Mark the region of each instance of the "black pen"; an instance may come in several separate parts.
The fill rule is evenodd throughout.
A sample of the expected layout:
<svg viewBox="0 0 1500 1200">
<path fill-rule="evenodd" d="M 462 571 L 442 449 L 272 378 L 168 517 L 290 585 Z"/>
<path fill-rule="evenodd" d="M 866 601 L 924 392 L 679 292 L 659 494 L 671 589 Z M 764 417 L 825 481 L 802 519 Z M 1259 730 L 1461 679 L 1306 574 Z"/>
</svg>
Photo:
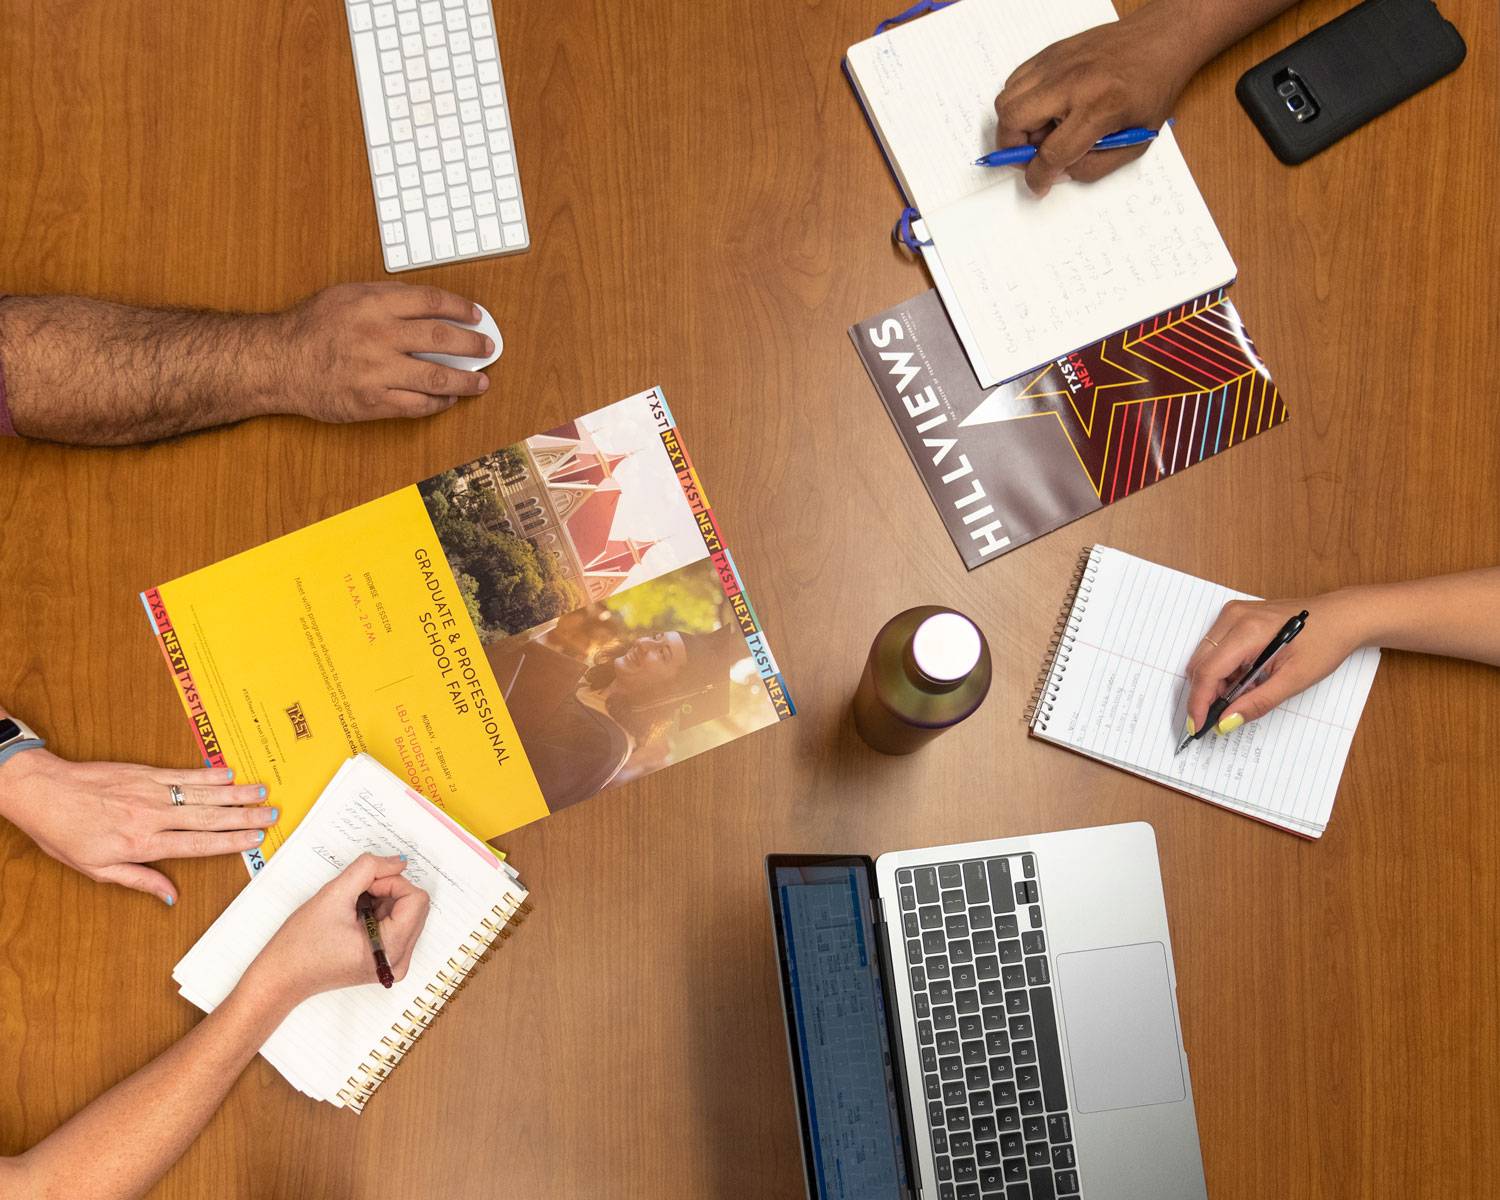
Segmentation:
<svg viewBox="0 0 1500 1200">
<path fill-rule="evenodd" d="M 1217 724 L 1227 707 L 1251 686 L 1260 682 L 1265 670 L 1276 656 L 1298 636 L 1305 626 L 1309 612 L 1303 611 L 1289 619 L 1253 663 L 1237 680 L 1224 695 L 1215 700 L 1209 709 L 1204 725 L 1194 733 L 1187 734 L 1177 747 L 1174 756 L 1181 753 L 1192 742 L 1202 737 Z"/>
</svg>

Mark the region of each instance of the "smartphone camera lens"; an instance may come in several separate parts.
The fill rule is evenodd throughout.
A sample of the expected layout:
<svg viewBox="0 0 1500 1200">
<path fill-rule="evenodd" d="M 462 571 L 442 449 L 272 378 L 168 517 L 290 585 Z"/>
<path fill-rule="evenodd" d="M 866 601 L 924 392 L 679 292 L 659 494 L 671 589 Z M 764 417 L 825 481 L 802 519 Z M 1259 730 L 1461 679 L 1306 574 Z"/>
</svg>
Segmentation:
<svg viewBox="0 0 1500 1200">
<path fill-rule="evenodd" d="M 1295 82 L 1287 80 L 1278 85 L 1277 90 L 1278 94 L 1283 97 L 1287 97 L 1295 93 L 1297 89 Z"/>
<path fill-rule="evenodd" d="M 1288 108 L 1295 114 L 1305 106 L 1305 101 L 1303 97 L 1294 93 L 1287 98 L 1286 103 Z"/>
</svg>

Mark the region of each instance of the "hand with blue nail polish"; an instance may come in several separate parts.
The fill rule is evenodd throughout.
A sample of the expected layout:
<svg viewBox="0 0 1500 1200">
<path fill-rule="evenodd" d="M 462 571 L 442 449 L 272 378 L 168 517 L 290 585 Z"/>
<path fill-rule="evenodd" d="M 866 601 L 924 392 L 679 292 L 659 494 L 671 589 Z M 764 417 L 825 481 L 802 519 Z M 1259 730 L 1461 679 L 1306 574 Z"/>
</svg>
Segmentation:
<svg viewBox="0 0 1500 1200">
<path fill-rule="evenodd" d="M 0 762 L 0 815 L 27 833 L 45 853 L 97 881 L 117 884 L 154 895 L 168 906 L 176 904 L 177 888 L 163 873 L 145 864 L 164 859 L 220 855 L 255 849 L 264 840 L 266 828 L 275 824 L 280 811 L 266 805 L 267 791 L 261 784 L 233 784 L 233 772 L 225 768 L 161 769 L 122 763 L 74 763 L 38 748 Z"/>
</svg>

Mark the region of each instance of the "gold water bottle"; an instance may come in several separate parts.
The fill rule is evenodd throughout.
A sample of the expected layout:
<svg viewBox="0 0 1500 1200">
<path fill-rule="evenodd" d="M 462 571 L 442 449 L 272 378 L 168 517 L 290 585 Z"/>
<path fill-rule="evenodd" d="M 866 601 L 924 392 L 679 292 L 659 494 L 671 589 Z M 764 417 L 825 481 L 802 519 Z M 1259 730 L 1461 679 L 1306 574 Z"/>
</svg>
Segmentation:
<svg viewBox="0 0 1500 1200">
<path fill-rule="evenodd" d="M 951 726 L 970 716 L 984 700 L 991 682 L 991 659 L 987 643 L 976 625 L 963 614 L 942 606 L 918 606 L 896 616 L 883 627 L 873 642 L 853 704 L 856 727 L 862 738 L 875 750 L 894 755 L 911 753 Z"/>
</svg>

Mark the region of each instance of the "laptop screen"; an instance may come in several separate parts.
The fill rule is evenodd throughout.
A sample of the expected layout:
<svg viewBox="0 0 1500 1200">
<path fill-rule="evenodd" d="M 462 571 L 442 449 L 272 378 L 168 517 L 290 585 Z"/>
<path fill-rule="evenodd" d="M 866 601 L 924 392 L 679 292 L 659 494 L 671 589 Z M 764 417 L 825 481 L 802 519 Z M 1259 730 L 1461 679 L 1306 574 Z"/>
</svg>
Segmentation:
<svg viewBox="0 0 1500 1200">
<path fill-rule="evenodd" d="M 872 903 L 871 866 L 868 859 L 771 857 L 768 862 L 783 986 L 811 1194 L 821 1200 L 894 1200 L 910 1194 L 882 979 L 880 950 Z"/>
</svg>

